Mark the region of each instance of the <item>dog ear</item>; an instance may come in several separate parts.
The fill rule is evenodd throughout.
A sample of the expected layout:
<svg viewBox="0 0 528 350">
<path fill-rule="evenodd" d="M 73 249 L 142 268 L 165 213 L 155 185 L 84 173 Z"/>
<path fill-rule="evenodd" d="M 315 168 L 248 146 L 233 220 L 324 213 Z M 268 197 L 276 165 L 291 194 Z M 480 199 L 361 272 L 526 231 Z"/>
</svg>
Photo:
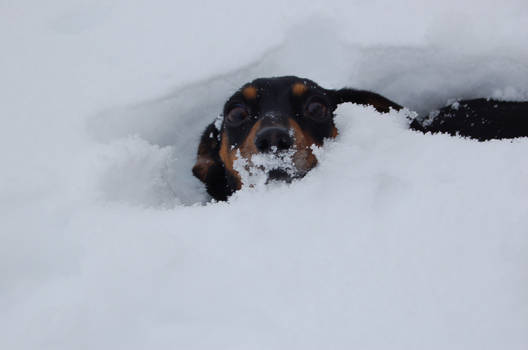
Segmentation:
<svg viewBox="0 0 528 350">
<path fill-rule="evenodd" d="M 206 186 L 207 191 L 215 200 L 227 200 L 227 197 L 231 194 L 232 190 L 229 190 L 226 177 L 226 173 L 224 165 L 219 156 L 220 142 L 220 134 L 213 122 L 205 130 L 202 135 L 198 149 L 196 162 L 192 169 L 193 175 L 202 181 Z"/>
<path fill-rule="evenodd" d="M 364 105 L 369 105 L 374 107 L 378 112 L 387 113 L 392 109 L 399 110 L 403 108 L 403 107 L 388 99 L 376 93 L 364 90 L 359 90 L 347 88 L 342 89 L 334 91 L 335 101 L 336 105 L 343 103 L 348 102 Z"/>
</svg>

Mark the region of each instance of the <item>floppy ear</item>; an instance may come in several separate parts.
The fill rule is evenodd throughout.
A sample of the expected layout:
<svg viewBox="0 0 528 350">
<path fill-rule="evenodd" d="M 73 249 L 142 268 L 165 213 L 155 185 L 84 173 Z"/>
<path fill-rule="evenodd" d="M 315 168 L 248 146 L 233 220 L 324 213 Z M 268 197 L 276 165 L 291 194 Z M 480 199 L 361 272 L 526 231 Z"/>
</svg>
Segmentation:
<svg viewBox="0 0 528 350">
<path fill-rule="evenodd" d="M 335 91 L 336 104 L 348 102 L 364 105 L 368 105 L 372 106 L 379 112 L 386 113 L 390 111 L 390 108 L 397 110 L 403 109 L 402 107 L 394 102 L 376 93 L 364 90 L 359 90 L 347 88 L 343 88 Z"/>
<path fill-rule="evenodd" d="M 205 130 L 202 135 L 198 149 L 197 160 L 192 170 L 193 174 L 205 184 L 208 193 L 216 200 L 225 200 L 233 192 L 228 188 L 225 169 L 224 165 L 219 156 L 220 143 L 219 136 L 219 132 L 214 123 L 211 123 Z"/>
</svg>

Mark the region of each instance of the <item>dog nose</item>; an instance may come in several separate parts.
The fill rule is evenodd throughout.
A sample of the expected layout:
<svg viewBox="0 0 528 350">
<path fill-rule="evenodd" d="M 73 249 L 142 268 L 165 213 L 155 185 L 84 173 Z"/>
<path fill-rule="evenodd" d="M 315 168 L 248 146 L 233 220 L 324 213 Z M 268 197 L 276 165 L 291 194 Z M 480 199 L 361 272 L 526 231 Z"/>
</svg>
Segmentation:
<svg viewBox="0 0 528 350">
<path fill-rule="evenodd" d="M 255 139 L 255 144 L 258 150 L 264 153 L 272 151 L 274 152 L 289 149 L 293 144 L 293 140 L 289 133 L 288 129 L 281 127 L 266 127 L 257 132 Z"/>
</svg>

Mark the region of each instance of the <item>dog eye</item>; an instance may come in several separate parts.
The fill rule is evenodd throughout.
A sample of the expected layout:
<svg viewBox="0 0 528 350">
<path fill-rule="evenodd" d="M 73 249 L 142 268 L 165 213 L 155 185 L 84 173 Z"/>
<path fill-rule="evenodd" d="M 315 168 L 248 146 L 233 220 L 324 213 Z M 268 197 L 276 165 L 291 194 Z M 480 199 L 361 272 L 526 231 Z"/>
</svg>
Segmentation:
<svg viewBox="0 0 528 350">
<path fill-rule="evenodd" d="M 305 115 L 313 119 L 319 120 L 324 119 L 327 115 L 327 110 L 328 112 L 327 106 L 322 103 L 317 101 L 313 101 L 309 103 L 308 103 L 305 109 Z"/>
<path fill-rule="evenodd" d="M 236 106 L 230 110 L 226 117 L 226 119 L 228 123 L 233 125 L 237 125 L 243 122 L 248 116 L 249 115 L 247 109 L 242 106 L 238 105 Z"/>
</svg>

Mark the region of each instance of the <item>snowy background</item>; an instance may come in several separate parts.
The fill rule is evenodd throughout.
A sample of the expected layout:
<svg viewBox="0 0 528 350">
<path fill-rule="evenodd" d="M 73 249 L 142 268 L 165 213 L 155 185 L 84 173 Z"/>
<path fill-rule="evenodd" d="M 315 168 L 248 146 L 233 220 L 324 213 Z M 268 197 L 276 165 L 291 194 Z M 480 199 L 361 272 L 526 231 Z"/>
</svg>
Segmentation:
<svg viewBox="0 0 528 350">
<path fill-rule="evenodd" d="M 294 74 L 310 78 L 327 88 L 354 87 L 372 89 L 421 114 L 459 98 L 492 97 L 508 100 L 528 100 L 528 4 L 524 1 L 352 1 L 313 3 L 302 1 L 247 1 L 47 0 L 0 0 L 0 349 L 528 349 L 528 139 L 482 143 L 441 135 L 423 135 L 407 130 L 403 112 L 382 117 L 371 108 L 343 104 L 337 111 L 340 136 L 319 150 L 319 166 L 300 182 L 239 191 L 228 203 L 208 203 L 201 183 L 190 175 L 201 130 L 218 115 L 225 99 L 244 82 L 263 76 Z"/>
</svg>

